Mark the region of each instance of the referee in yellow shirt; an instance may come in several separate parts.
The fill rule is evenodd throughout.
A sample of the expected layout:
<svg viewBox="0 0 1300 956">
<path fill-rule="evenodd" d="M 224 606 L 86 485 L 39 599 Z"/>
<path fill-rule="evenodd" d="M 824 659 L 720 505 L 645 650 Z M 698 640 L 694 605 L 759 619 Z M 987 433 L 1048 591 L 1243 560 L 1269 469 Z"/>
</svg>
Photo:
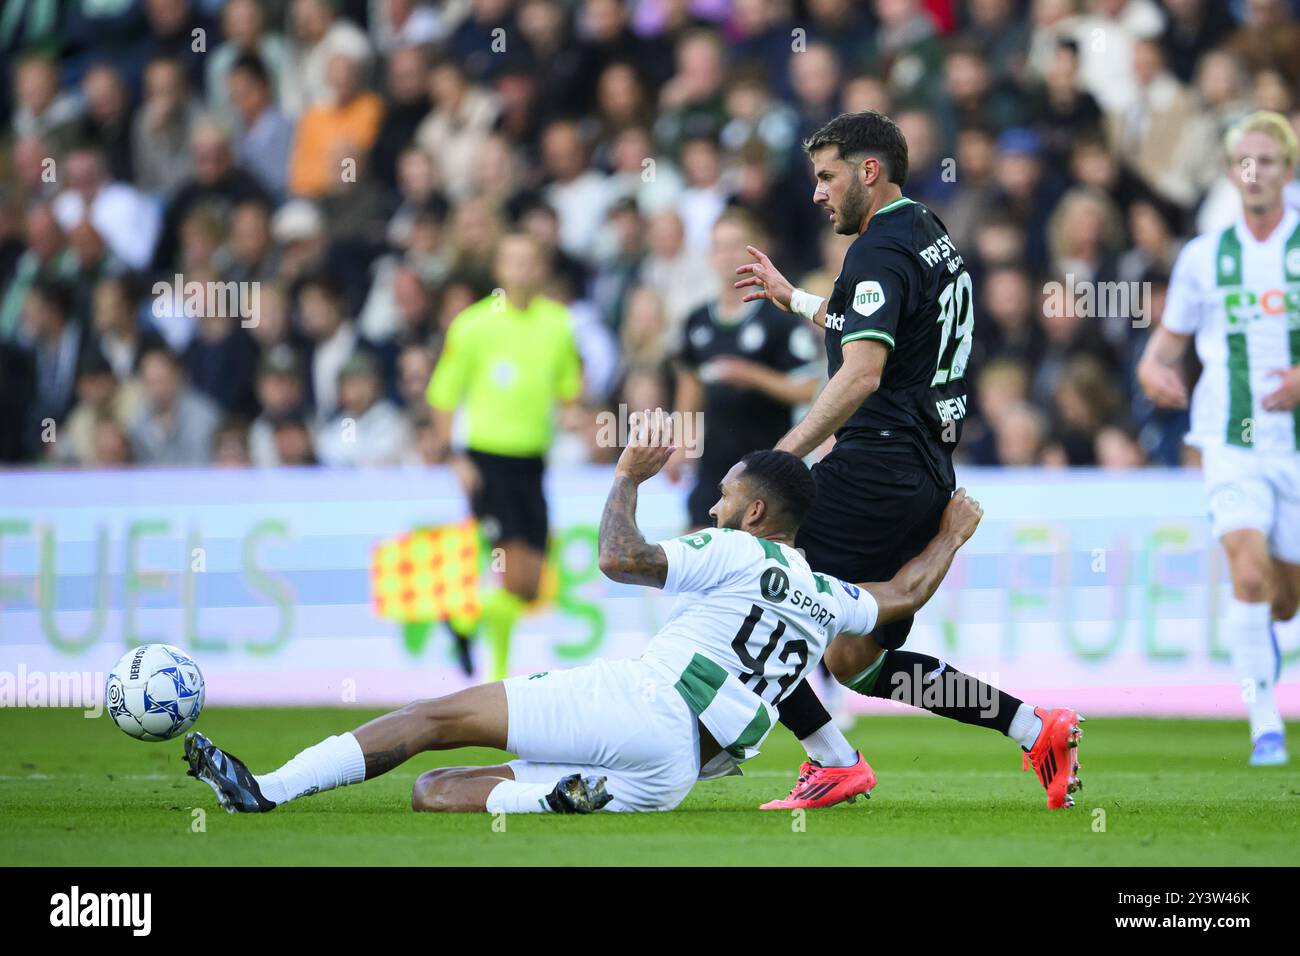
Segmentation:
<svg viewBox="0 0 1300 956">
<path fill-rule="evenodd" d="M 543 495 L 544 457 L 551 444 L 557 404 L 577 401 L 582 390 L 581 364 L 567 307 L 538 293 L 545 280 L 543 251 L 531 237 L 516 232 L 501 240 L 494 263 L 494 276 L 499 285 L 493 294 L 460 312 L 452 322 L 426 395 L 433 410 L 435 439 L 444 456 L 450 451 L 455 410 L 464 406 L 468 421 L 466 449 L 450 452 L 450 460 L 486 537 L 504 552 L 503 586 L 483 596 L 482 615 L 491 653 L 490 681 L 507 677 L 510 636 L 526 604 L 537 598 L 548 533 L 547 505 Z"/>
</svg>

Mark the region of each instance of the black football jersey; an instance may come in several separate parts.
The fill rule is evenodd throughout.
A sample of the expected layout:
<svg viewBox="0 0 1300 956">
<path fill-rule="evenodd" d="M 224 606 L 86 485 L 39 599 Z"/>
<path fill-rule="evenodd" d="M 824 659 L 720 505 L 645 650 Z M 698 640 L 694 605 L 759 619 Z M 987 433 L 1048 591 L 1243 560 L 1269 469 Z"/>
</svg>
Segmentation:
<svg viewBox="0 0 1300 956">
<path fill-rule="evenodd" d="M 925 206 L 903 197 L 879 210 L 849 249 L 826 308 L 825 333 L 829 373 L 833 376 L 843 364 L 843 344 L 862 339 L 878 341 L 890 348 L 879 388 L 869 396 L 836 433 L 837 442 L 858 436 L 906 436 L 914 440 L 940 480 L 950 486 L 954 480 L 950 454 L 959 439 L 967 405 L 965 374 L 971 351 L 974 325 L 972 280 L 942 221 Z"/>
<path fill-rule="evenodd" d="M 711 378 L 709 362 L 722 357 L 744 358 L 785 374 L 818 361 L 819 357 L 814 328 L 803 319 L 783 311 L 768 302 L 752 303 L 736 322 L 723 322 L 718 316 L 713 304 L 702 306 L 686 317 L 678 362 L 698 376 L 704 389 L 705 436 L 702 466 L 711 471 L 726 470 L 747 452 L 773 447 L 793 425 L 793 408 L 759 391 L 730 385 Z"/>
</svg>

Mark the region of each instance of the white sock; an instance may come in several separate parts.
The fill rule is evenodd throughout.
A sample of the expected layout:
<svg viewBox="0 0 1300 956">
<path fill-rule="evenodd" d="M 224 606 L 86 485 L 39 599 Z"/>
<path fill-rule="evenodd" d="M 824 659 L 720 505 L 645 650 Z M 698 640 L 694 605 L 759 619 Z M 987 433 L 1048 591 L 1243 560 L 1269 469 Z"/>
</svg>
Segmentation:
<svg viewBox="0 0 1300 956">
<path fill-rule="evenodd" d="M 555 787 L 555 783 L 545 784 L 525 783 L 513 780 L 503 780 L 491 790 L 486 799 L 486 810 L 490 813 L 546 813 L 553 812 L 545 798 Z"/>
<path fill-rule="evenodd" d="M 1006 735 L 1016 741 L 1025 751 L 1032 748 L 1042 730 L 1042 719 L 1036 714 L 1033 705 L 1022 702 L 1012 720 Z"/>
<path fill-rule="evenodd" d="M 1252 741 L 1267 732 L 1282 732 L 1283 726 L 1276 704 L 1274 690 L 1277 662 L 1271 629 L 1271 610 L 1268 602 L 1248 603 L 1234 598 L 1229 601 L 1226 620 L 1233 664 L 1239 678 L 1242 696 L 1247 705 Z"/>
<path fill-rule="evenodd" d="M 328 738 L 304 750 L 278 769 L 267 775 L 254 775 L 263 794 L 271 802 L 281 804 L 308 795 L 363 781 L 365 777 L 365 757 L 359 743 L 350 732 Z"/>
<path fill-rule="evenodd" d="M 799 741 L 810 758 L 825 767 L 853 767 L 858 761 L 858 754 L 841 731 L 835 725 L 833 721 L 829 721 L 815 732 Z"/>
</svg>

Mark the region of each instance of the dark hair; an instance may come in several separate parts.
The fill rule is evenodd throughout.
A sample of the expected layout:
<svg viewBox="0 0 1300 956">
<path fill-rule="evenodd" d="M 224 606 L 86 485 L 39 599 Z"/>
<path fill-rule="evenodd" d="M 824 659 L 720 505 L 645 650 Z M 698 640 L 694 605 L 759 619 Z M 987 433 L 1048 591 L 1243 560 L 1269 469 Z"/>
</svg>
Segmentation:
<svg viewBox="0 0 1300 956">
<path fill-rule="evenodd" d="M 341 304 L 344 298 L 344 291 L 340 282 L 331 273 L 321 270 L 314 270 L 301 279 L 295 292 L 295 297 L 300 296 L 308 290 L 314 290 L 324 295 L 334 303 Z"/>
<path fill-rule="evenodd" d="M 815 132 L 802 146 L 809 155 L 827 146 L 837 146 L 841 160 L 871 154 L 881 159 L 888 173 L 889 181 L 901 186 L 905 183 L 908 170 L 908 151 L 906 141 L 898 126 L 888 117 L 872 110 L 840 114 Z"/>
<path fill-rule="evenodd" d="M 255 53 L 244 53 L 237 57 L 230 67 L 230 72 L 240 71 L 248 74 L 262 86 L 270 88 L 270 81 L 268 71 L 262 59 Z"/>
<path fill-rule="evenodd" d="M 143 366 L 145 360 L 150 356 L 157 355 L 161 357 L 178 372 L 183 370 L 183 364 L 180 356 L 160 337 L 151 337 L 141 345 L 136 357 L 135 368 L 138 372 Z"/>
<path fill-rule="evenodd" d="M 792 528 L 797 528 L 809 511 L 816 493 L 816 487 L 809 469 L 800 458 L 788 452 L 776 450 L 762 450 L 748 453 L 741 460 L 745 467 L 743 477 L 755 483 L 755 491 L 784 516 Z"/>
<path fill-rule="evenodd" d="M 29 294 L 35 295 L 55 311 L 66 321 L 71 318 L 70 313 L 73 308 L 73 293 L 67 284 L 59 280 L 47 278 L 38 278 L 32 282 L 29 288 Z"/>
</svg>

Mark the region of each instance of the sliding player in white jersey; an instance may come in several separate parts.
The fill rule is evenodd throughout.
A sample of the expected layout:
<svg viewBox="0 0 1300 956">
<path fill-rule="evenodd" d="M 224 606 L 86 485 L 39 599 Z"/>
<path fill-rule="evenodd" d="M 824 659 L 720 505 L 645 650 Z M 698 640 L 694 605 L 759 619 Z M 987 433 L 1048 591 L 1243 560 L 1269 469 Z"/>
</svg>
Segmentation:
<svg viewBox="0 0 1300 956">
<path fill-rule="evenodd" d="M 1179 370 L 1191 336 L 1203 369 L 1192 396 L 1189 443 L 1201 448 L 1212 530 L 1227 553 L 1233 591 L 1227 622 L 1233 662 L 1242 683 L 1253 743 L 1251 765 L 1286 764 L 1285 730 L 1274 698 L 1281 660 L 1271 622 L 1292 619 L 1300 599 L 1300 215 L 1283 204 L 1283 191 L 1300 159 L 1296 136 L 1282 115 L 1259 111 L 1245 119 L 1225 137 L 1229 171 L 1243 198 L 1243 216 L 1225 231 L 1195 237 L 1184 249 L 1175 264 L 1162 321 L 1144 352 L 1137 375 L 1144 390 L 1158 406 L 1186 408 L 1187 392 Z"/>
<path fill-rule="evenodd" d="M 630 441 L 620 458 L 600 527 L 600 567 L 609 578 L 683 594 L 677 609 L 640 657 L 506 679 L 408 706 L 308 748 L 271 774 L 259 775 L 197 733 L 185 738 L 189 773 L 210 784 L 227 811 L 263 812 L 289 800 L 378 776 L 420 752 L 482 745 L 516 753 L 520 758 L 498 766 L 452 768 L 425 772 L 414 785 L 413 809 L 438 811 L 547 812 L 672 810 L 697 781 L 737 772 L 739 763 L 755 755 L 773 723 L 778 700 L 816 665 L 837 633 L 867 635 L 876 625 L 912 615 L 937 590 L 958 548 L 973 534 L 982 514 L 979 504 L 958 489 L 946 508 L 936 537 L 888 583 L 855 585 L 813 572 L 792 544 L 816 489 L 803 461 L 785 451 L 754 452 L 732 468 L 720 484 L 721 498 L 711 511 L 720 527 L 658 544 L 647 543 L 635 525 L 636 487 L 659 471 L 672 453 L 670 420 L 659 410 L 652 416 L 635 416 Z M 1063 736 L 1059 763 L 1071 766 Z"/>
</svg>

